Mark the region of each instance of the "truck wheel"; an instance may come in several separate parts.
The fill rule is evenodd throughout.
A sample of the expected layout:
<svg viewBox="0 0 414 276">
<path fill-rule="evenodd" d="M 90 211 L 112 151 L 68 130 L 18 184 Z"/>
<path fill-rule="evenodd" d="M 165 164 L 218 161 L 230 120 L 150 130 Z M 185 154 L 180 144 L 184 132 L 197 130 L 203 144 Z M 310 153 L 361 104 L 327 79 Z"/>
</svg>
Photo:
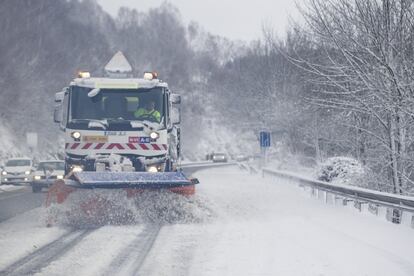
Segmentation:
<svg viewBox="0 0 414 276">
<path fill-rule="evenodd" d="M 32 191 L 33 193 L 37 193 L 41 192 L 42 188 L 38 186 L 32 186 Z"/>
</svg>

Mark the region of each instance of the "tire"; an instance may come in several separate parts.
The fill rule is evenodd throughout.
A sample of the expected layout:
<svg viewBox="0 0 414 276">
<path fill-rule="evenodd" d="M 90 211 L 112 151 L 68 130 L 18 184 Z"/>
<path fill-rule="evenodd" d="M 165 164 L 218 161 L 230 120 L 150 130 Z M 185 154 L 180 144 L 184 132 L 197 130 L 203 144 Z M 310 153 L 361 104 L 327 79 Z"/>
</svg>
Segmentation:
<svg viewBox="0 0 414 276">
<path fill-rule="evenodd" d="M 165 165 L 165 167 L 164 171 L 167 172 L 171 172 L 173 167 L 172 166 L 172 162 L 168 159 L 167 159 Z"/>
<path fill-rule="evenodd" d="M 32 185 L 32 191 L 33 193 L 37 193 L 41 192 L 42 188 L 42 187 Z"/>
</svg>

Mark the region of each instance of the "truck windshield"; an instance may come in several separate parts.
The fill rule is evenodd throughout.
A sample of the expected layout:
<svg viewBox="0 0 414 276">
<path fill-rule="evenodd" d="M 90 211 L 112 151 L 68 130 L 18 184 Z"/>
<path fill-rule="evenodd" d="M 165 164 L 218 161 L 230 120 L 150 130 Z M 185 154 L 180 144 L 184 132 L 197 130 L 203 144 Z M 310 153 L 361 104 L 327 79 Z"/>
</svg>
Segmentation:
<svg viewBox="0 0 414 276">
<path fill-rule="evenodd" d="M 83 87 L 73 86 L 71 94 L 71 121 L 82 120 L 113 120 L 117 121 L 130 120 L 146 121 L 161 123 L 164 119 L 164 111 L 163 88 L 141 89 L 100 89 L 99 93 L 93 97 L 89 97 L 88 94 L 92 89 Z"/>
<path fill-rule="evenodd" d="M 29 166 L 31 165 L 30 160 L 22 159 L 23 160 L 18 159 L 20 160 L 11 160 L 7 161 L 6 166 L 10 167 L 21 166 Z"/>
</svg>

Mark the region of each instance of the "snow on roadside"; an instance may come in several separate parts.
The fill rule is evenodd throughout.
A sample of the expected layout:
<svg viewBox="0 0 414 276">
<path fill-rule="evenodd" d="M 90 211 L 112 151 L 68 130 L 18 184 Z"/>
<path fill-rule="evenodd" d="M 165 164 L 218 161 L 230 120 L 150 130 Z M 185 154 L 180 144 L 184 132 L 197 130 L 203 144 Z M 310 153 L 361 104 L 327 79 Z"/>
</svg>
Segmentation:
<svg viewBox="0 0 414 276">
<path fill-rule="evenodd" d="M 196 175 L 201 181 L 198 191 L 200 195 L 209 199 L 211 203 L 210 208 L 217 214 L 216 219 L 208 223 L 171 225 L 164 227 L 143 267 L 143 274 L 152 275 L 311 275 L 414 275 L 414 263 L 411 257 L 414 246 L 413 230 L 408 227 L 393 225 L 374 216 L 361 214 L 351 209 L 325 204 L 309 196 L 292 181 L 263 179 L 256 175 L 242 174 L 235 168 L 220 168 L 207 171 L 201 171 Z"/>
<path fill-rule="evenodd" d="M 103 226 L 92 232 L 73 248 L 41 271 L 38 275 L 104 275 L 112 261 L 120 254 L 128 250 L 128 246 L 141 232 L 145 223 L 158 222 L 152 215 L 173 206 L 174 213 L 160 213 L 162 220 L 165 214 L 174 220 L 163 220 L 164 224 L 140 271 L 142 275 L 312 275 L 385 275 L 414 275 L 414 262 L 411 255 L 414 244 L 413 228 L 391 224 L 377 217 L 339 206 L 329 205 L 311 197 L 294 182 L 277 179 L 264 179 L 258 175 L 245 174 L 233 166 L 199 171 L 196 175 L 202 183 L 197 186 L 197 196 L 191 201 L 175 202 L 179 199 L 163 193 L 143 197 L 141 208 L 154 208 L 155 212 L 143 212 L 145 220 L 139 220 L 137 225 Z M 68 231 L 66 227 L 45 228 L 42 219 L 44 215 L 42 209 L 36 209 L 0 224 L 0 267 L 4 267 Z M 183 208 L 198 218 L 203 218 L 206 214 L 208 219 L 188 219 L 177 215 L 176 210 Z M 160 199 L 160 204 L 147 204 Z M 168 202 L 168 198 L 176 203 Z"/>
<path fill-rule="evenodd" d="M 7 185 L 0 185 L 0 193 L 5 192 L 20 190 L 21 189 L 23 189 L 27 186 L 23 186 Z"/>
<path fill-rule="evenodd" d="M 311 167 L 302 165 L 300 164 L 303 157 L 297 156 L 290 156 L 282 159 L 278 159 L 276 158 L 271 160 L 267 163 L 265 167 L 268 169 L 273 169 L 282 171 L 295 172 L 296 175 L 309 178 L 313 178 L 317 179 L 315 177 L 316 168 Z"/>
<path fill-rule="evenodd" d="M 1 122 L 0 123 L 0 166 L 8 157 L 17 155 L 21 152 L 20 151 L 16 146 L 15 141 L 16 143 L 16 139 L 5 125 Z"/>
</svg>

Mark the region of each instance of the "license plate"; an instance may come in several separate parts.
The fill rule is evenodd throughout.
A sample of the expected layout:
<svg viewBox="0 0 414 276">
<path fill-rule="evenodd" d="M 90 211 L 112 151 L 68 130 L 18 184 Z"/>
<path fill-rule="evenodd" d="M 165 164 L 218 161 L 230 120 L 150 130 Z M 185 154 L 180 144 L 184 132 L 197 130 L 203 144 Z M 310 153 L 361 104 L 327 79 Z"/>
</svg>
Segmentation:
<svg viewBox="0 0 414 276">
<path fill-rule="evenodd" d="M 106 136 L 83 136 L 83 140 L 84 142 L 99 143 L 104 143 L 108 142 L 108 137 Z"/>
<path fill-rule="evenodd" d="M 129 143 L 138 143 L 142 144 L 146 143 L 150 143 L 151 141 L 150 137 L 129 137 Z"/>
</svg>

